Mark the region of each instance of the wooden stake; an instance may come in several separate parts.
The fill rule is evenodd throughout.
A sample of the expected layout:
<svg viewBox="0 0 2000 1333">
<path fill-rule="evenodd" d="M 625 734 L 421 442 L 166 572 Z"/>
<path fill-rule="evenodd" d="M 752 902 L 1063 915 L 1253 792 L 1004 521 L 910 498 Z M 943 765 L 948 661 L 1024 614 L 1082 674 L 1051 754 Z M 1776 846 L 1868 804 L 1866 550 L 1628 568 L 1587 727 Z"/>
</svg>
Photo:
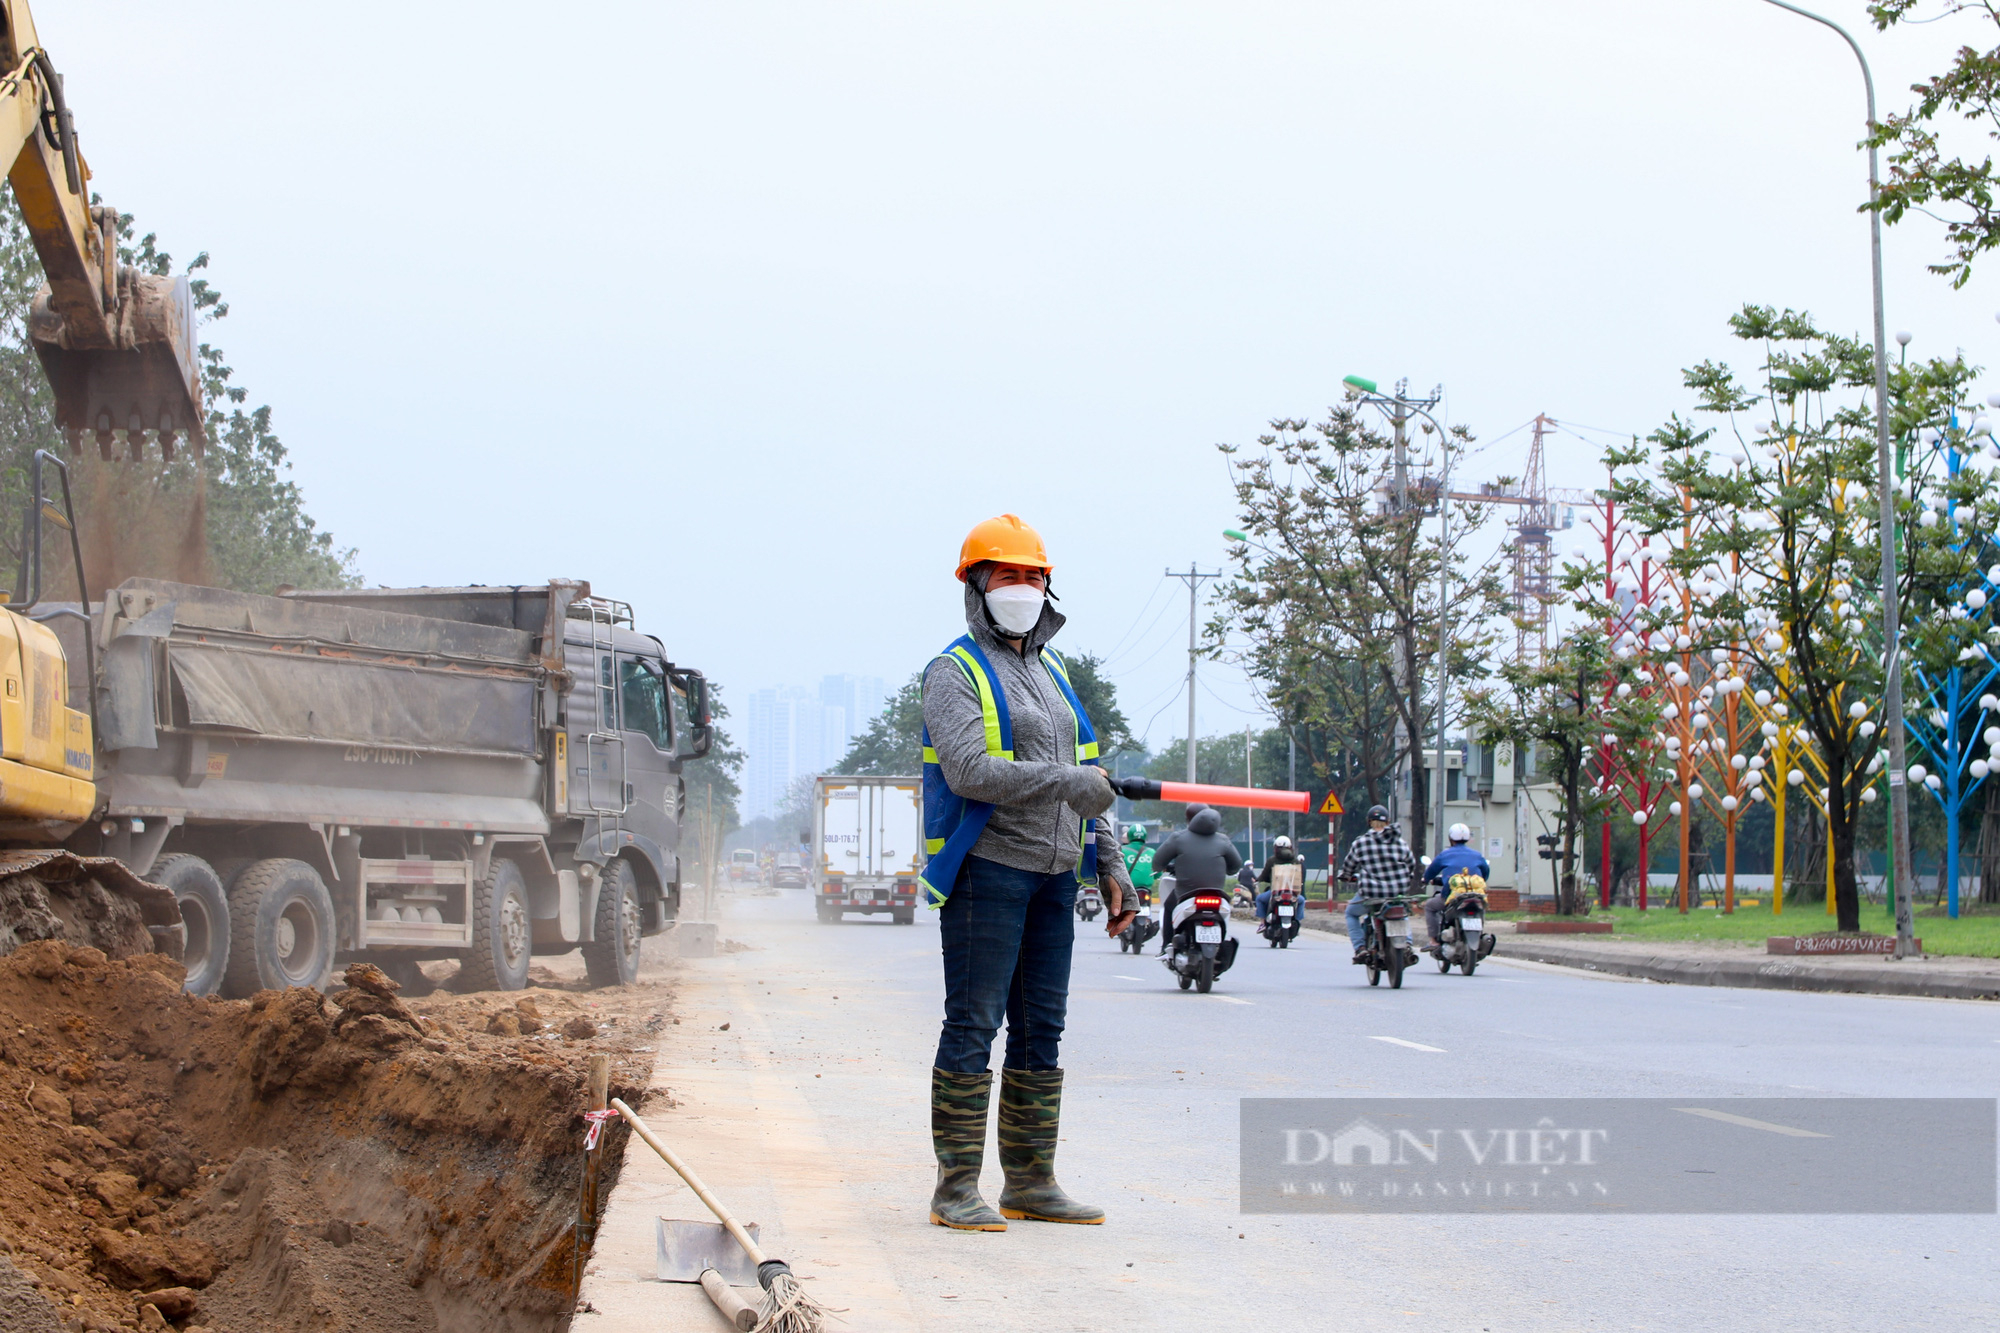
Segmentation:
<svg viewBox="0 0 2000 1333">
<path fill-rule="evenodd" d="M 599 1209 L 599 1173 L 608 1130 L 608 1121 L 598 1137 L 596 1146 L 586 1151 L 578 1214 L 575 1230 L 573 1297 L 579 1295 L 585 1260 L 593 1247 Z M 601 1112 L 607 1110 L 610 1058 L 608 1054 L 592 1054 L 587 1067 L 587 1088 L 591 1112 Z"/>
</svg>

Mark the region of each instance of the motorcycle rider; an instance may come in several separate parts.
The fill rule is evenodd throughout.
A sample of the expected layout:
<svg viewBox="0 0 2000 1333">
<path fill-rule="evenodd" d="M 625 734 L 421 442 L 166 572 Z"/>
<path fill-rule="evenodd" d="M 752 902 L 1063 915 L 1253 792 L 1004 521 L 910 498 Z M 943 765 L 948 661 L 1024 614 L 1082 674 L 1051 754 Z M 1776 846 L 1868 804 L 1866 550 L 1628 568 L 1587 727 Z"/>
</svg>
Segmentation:
<svg viewBox="0 0 2000 1333">
<path fill-rule="evenodd" d="M 1177 887 L 1167 896 L 1162 908 L 1162 955 L 1169 951 L 1175 930 L 1175 908 L 1201 890 L 1215 891 L 1225 889 L 1229 878 L 1242 867 L 1242 859 L 1233 842 L 1222 831 L 1221 816 L 1215 809 L 1191 805 L 1188 826 L 1172 835 L 1153 855 L 1154 875 L 1173 874 Z"/>
<path fill-rule="evenodd" d="M 1469 845 L 1470 833 L 1468 826 L 1461 822 L 1452 824 L 1447 832 L 1449 846 L 1430 862 L 1425 871 L 1424 882 L 1438 886 L 1425 904 L 1424 911 L 1430 942 L 1434 947 L 1440 943 L 1440 917 L 1450 891 L 1450 881 L 1457 873 L 1468 872 L 1480 876 L 1482 883 L 1492 875 L 1488 860 Z"/>
<path fill-rule="evenodd" d="M 1123 845 L 1121 849 L 1134 890 L 1150 891 L 1155 883 L 1153 864 L 1155 852 L 1147 843 L 1147 831 L 1143 825 L 1136 823 L 1127 826 Z"/>
<path fill-rule="evenodd" d="M 1384 806 L 1374 805 L 1368 812 L 1369 831 L 1350 844 L 1342 863 L 1340 879 L 1355 881 L 1355 892 L 1345 911 L 1348 934 L 1358 964 L 1367 939 L 1365 900 L 1391 898 L 1409 890 L 1416 871 L 1415 857 Z"/>
<path fill-rule="evenodd" d="M 1282 864 L 1296 864 L 1300 860 L 1289 836 L 1280 835 L 1274 840 L 1272 850 L 1265 864 L 1257 876 L 1257 881 L 1266 887 L 1257 894 L 1255 902 L 1255 916 L 1260 921 L 1264 920 L 1268 912 L 1271 895 L 1272 866 Z"/>
</svg>

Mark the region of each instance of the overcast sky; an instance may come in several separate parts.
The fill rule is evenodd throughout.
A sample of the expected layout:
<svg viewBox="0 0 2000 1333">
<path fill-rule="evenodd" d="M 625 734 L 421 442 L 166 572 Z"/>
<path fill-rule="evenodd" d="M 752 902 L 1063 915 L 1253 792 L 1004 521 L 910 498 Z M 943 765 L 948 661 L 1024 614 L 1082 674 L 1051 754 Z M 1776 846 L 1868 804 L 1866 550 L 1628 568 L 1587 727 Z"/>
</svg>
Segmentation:
<svg viewBox="0 0 2000 1333">
<path fill-rule="evenodd" d="M 1074 650 L 1110 651 L 1129 715 L 1158 745 L 1184 729 L 1185 595 L 1162 567 L 1217 566 L 1234 513 L 1217 441 L 1251 442 L 1270 418 L 1321 413 L 1348 372 L 1446 389 L 1449 417 L 1490 441 L 1477 470 L 1518 472 L 1535 413 L 1598 431 L 1646 433 L 1687 402 L 1678 369 L 1709 355 L 1742 360 L 1722 321 L 1744 300 L 1793 305 L 1856 333 L 1869 322 L 1862 91 L 1853 57 L 1833 33 L 1755 0 L 1124 3 L 868 3 L 274 4 L 45 0 L 36 9 L 101 191 L 183 260 L 206 248 L 233 313 L 211 332 L 289 446 L 314 517 L 355 548 L 369 584 L 503 583 L 583 576 L 732 693 L 847 671 L 904 680 L 961 629 L 955 551 L 973 521 L 1011 509 L 1048 538 Z M 1888 233 L 1889 324 L 1916 332 L 1913 349 L 2000 367 L 2000 258 L 1960 293 L 1923 270 L 1943 249 L 1938 227 L 1918 220 Z M 1992 45 L 1993 29 L 1970 16 L 1877 36 L 1854 0 L 1828 5 L 1869 50 L 1885 110 L 1961 42 Z M 1242 726 L 1255 699 L 1238 675 L 1215 667 L 1199 700 L 1204 733 Z M 1557 438 L 1552 481 L 1590 487 L 1602 477 L 1583 429 Z"/>
</svg>

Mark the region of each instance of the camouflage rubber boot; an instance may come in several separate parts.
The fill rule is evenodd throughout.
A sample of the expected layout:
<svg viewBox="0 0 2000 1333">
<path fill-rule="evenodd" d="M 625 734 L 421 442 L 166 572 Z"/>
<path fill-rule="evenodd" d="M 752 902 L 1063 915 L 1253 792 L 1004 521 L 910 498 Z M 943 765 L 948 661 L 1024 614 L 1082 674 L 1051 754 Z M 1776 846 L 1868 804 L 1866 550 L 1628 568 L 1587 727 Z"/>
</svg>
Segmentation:
<svg viewBox="0 0 2000 1333">
<path fill-rule="evenodd" d="M 1102 1224 L 1103 1210 L 1078 1203 L 1067 1196 L 1054 1179 L 1053 1164 L 1058 1137 L 1063 1074 L 1061 1070 L 1028 1071 L 1003 1068 L 1000 1100 L 998 1142 L 1005 1183 L 1000 1199 L 1000 1211 L 1005 1218 L 1081 1224 Z"/>
<path fill-rule="evenodd" d="M 1006 1223 L 979 1195 L 978 1188 L 986 1137 L 992 1076 L 989 1071 L 971 1074 L 949 1072 L 934 1068 L 931 1091 L 932 1131 L 939 1172 L 929 1216 L 931 1223 L 960 1230 L 1005 1231 Z"/>
</svg>

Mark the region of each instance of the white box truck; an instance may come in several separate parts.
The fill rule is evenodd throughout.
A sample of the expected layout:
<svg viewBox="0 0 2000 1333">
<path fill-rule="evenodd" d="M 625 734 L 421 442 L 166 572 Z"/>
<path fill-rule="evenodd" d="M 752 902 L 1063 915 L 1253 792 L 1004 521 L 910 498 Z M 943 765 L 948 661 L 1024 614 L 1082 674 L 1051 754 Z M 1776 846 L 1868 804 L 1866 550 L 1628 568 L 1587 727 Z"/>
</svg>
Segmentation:
<svg viewBox="0 0 2000 1333">
<path fill-rule="evenodd" d="M 816 910 L 820 922 L 837 922 L 845 912 L 889 913 L 896 924 L 913 924 L 918 901 L 918 876 L 924 864 L 920 778 L 912 776 L 857 776 L 821 775 L 815 783 L 813 846 L 817 849 L 812 877 Z"/>
</svg>

